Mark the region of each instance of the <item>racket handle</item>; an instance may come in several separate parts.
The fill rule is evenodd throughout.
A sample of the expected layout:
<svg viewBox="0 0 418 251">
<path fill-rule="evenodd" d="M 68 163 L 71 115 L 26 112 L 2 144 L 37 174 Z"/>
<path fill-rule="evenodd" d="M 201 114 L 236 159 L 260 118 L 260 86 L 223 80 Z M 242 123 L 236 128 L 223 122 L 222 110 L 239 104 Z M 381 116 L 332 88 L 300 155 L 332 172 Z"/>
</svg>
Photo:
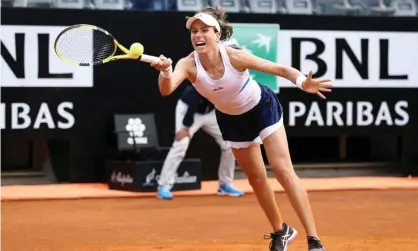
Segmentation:
<svg viewBox="0 0 418 251">
<path fill-rule="evenodd" d="M 140 59 L 140 61 L 148 63 L 150 63 L 160 60 L 158 57 L 148 55 L 144 54 L 143 54 Z"/>
</svg>

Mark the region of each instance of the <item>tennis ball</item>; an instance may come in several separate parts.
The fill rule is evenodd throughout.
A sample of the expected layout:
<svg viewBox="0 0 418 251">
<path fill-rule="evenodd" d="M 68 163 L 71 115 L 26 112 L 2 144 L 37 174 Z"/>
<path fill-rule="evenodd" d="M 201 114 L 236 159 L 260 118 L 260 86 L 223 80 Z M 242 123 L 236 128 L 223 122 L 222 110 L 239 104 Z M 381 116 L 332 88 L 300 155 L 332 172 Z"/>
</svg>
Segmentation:
<svg viewBox="0 0 418 251">
<path fill-rule="evenodd" d="M 135 56 L 139 56 L 138 57 L 142 55 L 144 51 L 144 48 L 142 44 L 138 43 L 133 43 L 130 47 L 130 54 L 131 54 Z"/>
</svg>

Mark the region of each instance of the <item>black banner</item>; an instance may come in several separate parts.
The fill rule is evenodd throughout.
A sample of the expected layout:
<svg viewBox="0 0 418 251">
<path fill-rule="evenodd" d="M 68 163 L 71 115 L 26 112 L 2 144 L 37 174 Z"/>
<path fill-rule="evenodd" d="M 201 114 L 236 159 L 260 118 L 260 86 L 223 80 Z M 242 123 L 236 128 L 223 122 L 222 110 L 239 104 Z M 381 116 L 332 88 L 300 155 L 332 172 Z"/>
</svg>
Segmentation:
<svg viewBox="0 0 418 251">
<path fill-rule="evenodd" d="M 68 181 L 88 182 L 106 179 L 103 174 L 108 151 L 118 151 L 114 125 L 114 114 L 154 114 L 159 146 L 170 146 L 174 138 L 174 115 L 175 105 L 186 83 L 168 97 L 161 97 L 157 84 L 158 72 L 145 63 L 130 61 L 119 61 L 92 68 L 71 67 L 62 65 L 50 49 L 57 33 L 67 26 L 79 23 L 93 24 L 108 30 L 121 43 L 127 46 L 135 42 L 141 42 L 145 48 L 145 53 L 157 56 L 163 53 L 175 62 L 192 51 L 189 34 L 185 26 L 185 18 L 193 13 L 52 9 L 2 8 L 2 29 L 1 54 L 4 61 L 2 70 L 1 133 L 11 138 L 40 139 L 60 139 L 68 141 L 71 145 Z M 413 17 L 386 18 L 382 17 L 336 17 L 229 13 L 229 21 L 235 23 L 256 23 L 279 24 L 282 32 L 293 30 L 295 35 L 289 39 L 291 57 L 287 59 L 291 65 L 311 68 L 318 77 L 329 73 L 334 81 L 354 76 L 369 84 L 361 87 L 335 88 L 325 101 L 294 88 L 280 88 L 279 97 L 284 108 L 284 121 L 289 136 L 319 136 L 396 134 L 407 137 L 411 131 L 416 131 L 418 127 L 418 88 L 390 87 L 372 87 L 374 83 L 385 83 L 389 80 L 404 81 L 414 77 L 390 62 L 398 62 L 396 54 L 402 47 L 385 37 L 368 38 L 354 37 L 323 37 L 319 38 L 308 32 L 317 31 L 346 31 L 399 32 L 414 34 L 418 33 L 418 20 Z M 202 159 L 203 179 L 217 179 L 217 170 L 219 150 L 215 142 L 203 133 L 198 133 L 192 141 L 187 157 Z M 379 48 L 379 64 L 374 64 L 374 48 Z M 302 48 L 313 45 L 317 47 L 309 54 Z M 203 144 L 206 151 L 201 151 Z M 407 41 L 413 45 L 415 41 Z"/>
<path fill-rule="evenodd" d="M 110 161 L 106 164 L 109 171 L 108 183 L 109 189 L 139 192 L 153 192 L 157 191 L 158 183 L 163 163 L 159 161 L 127 162 Z M 201 188 L 202 175 L 201 172 L 201 162 L 198 160 L 188 159 L 181 163 L 176 173 L 174 184 L 172 189 L 173 191 L 188 190 L 197 190 Z"/>
<path fill-rule="evenodd" d="M 282 89 L 279 96 L 284 108 L 284 118 L 285 124 L 290 135 L 301 135 L 308 136 L 313 134 L 325 136 L 342 134 L 359 135 L 369 135 L 390 134 L 407 135 L 413 131 L 417 131 L 418 119 L 418 100 L 415 98 L 418 93 L 418 89 L 403 89 L 395 90 L 390 88 L 386 89 L 346 88 L 335 88 L 332 93 L 326 95 L 328 100 L 323 100 L 313 95 L 308 95 L 296 89 Z"/>
</svg>

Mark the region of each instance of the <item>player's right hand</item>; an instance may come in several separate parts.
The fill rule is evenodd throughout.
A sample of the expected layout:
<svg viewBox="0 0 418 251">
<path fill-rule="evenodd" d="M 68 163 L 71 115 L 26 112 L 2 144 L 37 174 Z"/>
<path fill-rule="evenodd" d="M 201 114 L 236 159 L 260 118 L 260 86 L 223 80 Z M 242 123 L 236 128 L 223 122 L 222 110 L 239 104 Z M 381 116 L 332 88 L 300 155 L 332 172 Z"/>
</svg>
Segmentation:
<svg viewBox="0 0 418 251">
<path fill-rule="evenodd" d="M 190 137 L 190 133 L 188 128 L 183 128 L 176 134 L 175 139 L 177 141 L 179 141 L 186 137 Z"/>
<path fill-rule="evenodd" d="M 323 92 L 331 92 L 332 85 L 331 81 L 327 79 L 323 79 L 317 80 L 312 79 L 312 71 L 310 71 L 307 78 L 304 82 L 302 86 L 304 91 L 308 92 L 309 93 L 316 94 L 322 98 L 322 99 L 326 99 L 326 98 L 323 94 Z"/>
<path fill-rule="evenodd" d="M 169 71 L 171 68 L 172 62 L 173 61 L 169 58 L 164 57 L 166 56 L 160 55 L 159 60 L 152 62 L 150 65 L 156 69 L 156 70 L 161 71 Z"/>
</svg>

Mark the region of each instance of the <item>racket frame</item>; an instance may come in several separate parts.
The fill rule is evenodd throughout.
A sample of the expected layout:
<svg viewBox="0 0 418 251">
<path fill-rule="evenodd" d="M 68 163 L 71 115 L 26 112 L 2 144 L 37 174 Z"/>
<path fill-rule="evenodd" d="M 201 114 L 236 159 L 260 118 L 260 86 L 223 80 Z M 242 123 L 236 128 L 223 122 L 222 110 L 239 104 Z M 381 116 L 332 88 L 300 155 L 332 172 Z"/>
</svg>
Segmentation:
<svg viewBox="0 0 418 251">
<path fill-rule="evenodd" d="M 144 54 L 140 55 L 135 55 L 131 54 L 129 50 L 118 42 L 114 37 L 114 36 L 107 31 L 101 28 L 94 25 L 86 24 L 77 24 L 66 28 L 58 34 L 55 40 L 54 45 L 54 50 L 57 56 L 63 61 L 71 65 L 80 66 L 93 66 L 107 63 L 113 61 L 125 59 L 135 60 L 139 60 L 144 62 L 151 63 L 160 59 L 157 57 Z M 108 57 L 100 61 L 93 62 L 89 63 L 82 63 L 63 57 L 57 48 L 59 38 L 68 31 L 74 29 L 81 27 L 87 27 L 92 30 L 97 30 L 104 33 L 112 39 L 114 44 L 114 50 L 112 54 Z M 121 55 L 115 55 L 118 48 L 125 54 Z"/>
</svg>

